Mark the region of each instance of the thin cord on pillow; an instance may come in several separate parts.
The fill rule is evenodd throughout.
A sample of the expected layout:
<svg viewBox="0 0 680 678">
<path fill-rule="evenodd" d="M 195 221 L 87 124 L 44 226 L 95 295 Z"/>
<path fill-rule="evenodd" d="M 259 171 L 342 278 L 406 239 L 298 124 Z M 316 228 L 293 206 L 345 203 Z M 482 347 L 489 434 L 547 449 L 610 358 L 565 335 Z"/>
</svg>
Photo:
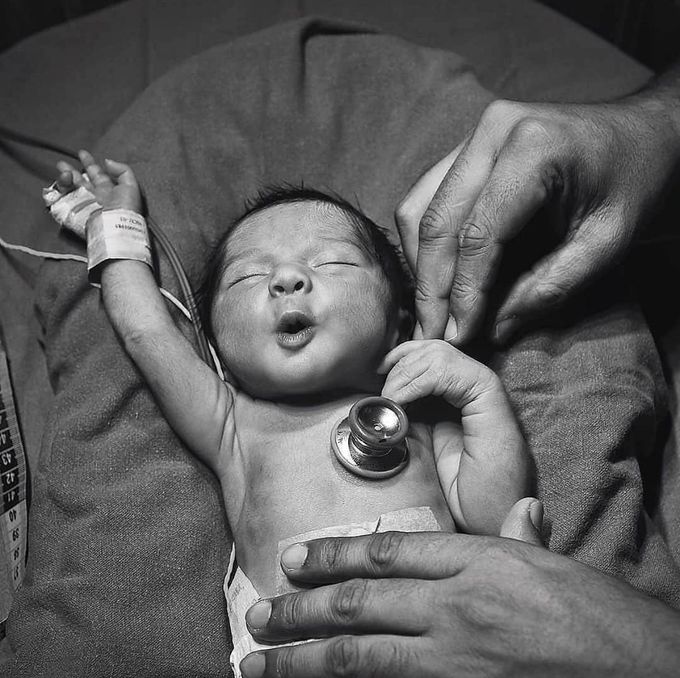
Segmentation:
<svg viewBox="0 0 680 678">
<path fill-rule="evenodd" d="M 81 255 L 66 253 L 55 253 L 36 250 L 26 246 L 9 243 L 0 237 L 0 247 L 10 250 L 16 251 L 36 257 L 45 259 L 62 260 L 69 260 L 87 264 L 87 258 Z M 191 322 L 193 322 L 190 311 L 170 292 L 163 288 L 159 288 L 160 293 L 174 305 Z M 214 348 L 210 342 L 206 342 L 214 368 L 222 380 L 224 380 L 224 374 L 221 365 Z"/>
<path fill-rule="evenodd" d="M 210 350 L 209 343 L 203 329 L 192 289 L 177 253 L 168 237 L 159 225 L 149 217 L 147 221 L 151 234 L 158 243 L 160 248 L 167 257 L 176 277 L 187 305 L 188 311 L 191 317 L 192 325 L 198 347 L 198 352 L 202 359 L 210 366 L 213 361 L 214 357 Z M 68 157 L 80 162 L 78 155 L 74 151 L 59 146 L 50 142 L 23 134 L 0 125 L 0 137 L 8 141 L 46 150 Z"/>
</svg>

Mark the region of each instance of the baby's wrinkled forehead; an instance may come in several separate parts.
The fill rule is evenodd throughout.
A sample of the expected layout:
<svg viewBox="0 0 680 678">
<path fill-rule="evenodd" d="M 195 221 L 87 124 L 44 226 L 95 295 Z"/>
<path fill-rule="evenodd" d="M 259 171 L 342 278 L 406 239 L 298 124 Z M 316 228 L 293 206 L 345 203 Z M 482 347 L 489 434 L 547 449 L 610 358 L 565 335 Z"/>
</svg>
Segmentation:
<svg viewBox="0 0 680 678">
<path fill-rule="evenodd" d="M 233 260 L 246 255 L 256 249 L 275 251 L 282 247 L 316 247 L 321 248 L 332 243 L 343 243 L 358 248 L 369 258 L 373 258 L 370 243 L 361 226 L 354 217 L 335 204 L 321 201 L 306 200 L 271 205 L 248 215 L 234 225 L 227 240 L 228 259 Z"/>
</svg>

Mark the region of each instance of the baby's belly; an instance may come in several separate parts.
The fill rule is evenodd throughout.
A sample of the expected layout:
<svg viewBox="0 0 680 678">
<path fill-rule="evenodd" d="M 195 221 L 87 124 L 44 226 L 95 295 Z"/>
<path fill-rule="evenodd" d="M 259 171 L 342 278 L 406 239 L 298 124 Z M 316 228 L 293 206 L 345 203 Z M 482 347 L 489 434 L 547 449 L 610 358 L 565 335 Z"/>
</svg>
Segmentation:
<svg viewBox="0 0 680 678">
<path fill-rule="evenodd" d="M 418 530 L 431 529 L 437 524 L 441 530 L 455 531 L 455 527 L 439 484 L 432 455 L 429 430 L 412 426 L 412 434 L 409 438 L 409 464 L 400 474 L 388 479 L 372 480 L 350 474 L 335 458 L 328 443 L 319 445 L 300 445 L 301 441 L 291 441 L 293 446 L 274 455 L 270 453 L 257 460 L 251 455 L 247 466 L 254 471 L 246 473 L 246 497 L 243 509 L 236 525 L 232 525 L 239 564 L 261 595 L 274 595 L 281 587 L 279 558 L 280 550 L 308 533 L 346 526 L 358 527 L 356 534 L 370 532 L 388 513 L 398 516 L 388 529 Z M 419 519 L 411 520 L 416 514 L 401 511 L 415 507 L 427 507 L 434 522 L 419 520 L 423 527 L 417 527 Z M 398 515 L 404 516 L 399 528 Z"/>
</svg>

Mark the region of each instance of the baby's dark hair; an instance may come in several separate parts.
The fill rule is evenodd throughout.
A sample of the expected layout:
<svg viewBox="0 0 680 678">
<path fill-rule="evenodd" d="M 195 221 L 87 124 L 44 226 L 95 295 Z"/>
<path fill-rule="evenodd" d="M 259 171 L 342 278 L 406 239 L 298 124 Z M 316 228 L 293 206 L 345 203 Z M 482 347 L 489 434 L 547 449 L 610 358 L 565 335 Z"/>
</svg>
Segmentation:
<svg viewBox="0 0 680 678">
<path fill-rule="evenodd" d="M 224 265 L 229 239 L 238 226 L 250 215 L 276 205 L 304 202 L 323 203 L 333 206 L 346 216 L 355 228 L 361 245 L 368 255 L 378 263 L 388 283 L 390 311 L 394 313 L 401 311 L 402 323 L 400 334 L 404 339 L 411 335 L 414 321 L 414 293 L 412 280 L 397 248 L 390 242 L 383 229 L 351 203 L 339 196 L 303 186 L 283 185 L 262 189 L 256 197 L 246 202 L 245 210 L 223 233 L 213 249 L 198 296 L 199 310 L 204 327 L 211 341 L 216 341 L 211 316 L 212 306 L 224 273 Z"/>
</svg>

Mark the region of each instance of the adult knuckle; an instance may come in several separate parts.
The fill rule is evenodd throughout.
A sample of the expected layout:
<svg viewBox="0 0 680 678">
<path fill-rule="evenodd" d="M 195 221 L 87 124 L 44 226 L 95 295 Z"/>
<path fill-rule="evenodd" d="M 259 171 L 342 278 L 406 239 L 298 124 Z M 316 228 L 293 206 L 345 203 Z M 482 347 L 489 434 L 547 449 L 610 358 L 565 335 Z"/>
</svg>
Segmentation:
<svg viewBox="0 0 680 678">
<path fill-rule="evenodd" d="M 494 125 L 500 122 L 504 122 L 512 117 L 517 107 L 517 103 L 503 99 L 496 99 L 489 104 L 484 111 L 480 120 L 482 124 L 486 125 L 490 124 Z"/>
<path fill-rule="evenodd" d="M 448 291 L 440 287 L 434 282 L 422 278 L 417 280 L 414 292 L 415 304 L 421 304 L 429 302 L 435 299 L 446 299 L 448 295 Z"/>
<path fill-rule="evenodd" d="M 479 630 L 504 628 L 508 621 L 508 616 L 512 615 L 507 594 L 498 587 L 491 585 L 476 588 L 476 592 L 466 597 L 466 605 L 458 608 L 465 617 L 468 623 Z"/>
<path fill-rule="evenodd" d="M 523 144 L 525 143 L 534 145 L 538 142 L 549 142 L 553 137 L 553 128 L 549 121 L 533 117 L 524 117 L 515 125 L 511 133 L 511 140 Z"/>
<path fill-rule="evenodd" d="M 302 616 L 304 603 L 304 594 L 289 594 L 278 601 L 277 609 L 272 616 L 278 621 L 278 625 L 284 629 L 288 629 L 295 628 Z"/>
<path fill-rule="evenodd" d="M 416 305 L 421 304 L 431 298 L 431 291 L 430 286 L 421 280 L 417 280 L 416 285 L 414 291 L 414 298 Z"/>
<path fill-rule="evenodd" d="M 369 544 L 367 555 L 369 565 L 375 573 L 388 574 L 393 570 L 400 557 L 405 533 L 392 531 L 374 534 Z"/>
<path fill-rule="evenodd" d="M 569 291 L 567 286 L 557 281 L 544 281 L 538 283 L 534 289 L 534 296 L 543 308 L 548 308 L 559 305 L 567 296 Z"/>
<path fill-rule="evenodd" d="M 365 580 L 355 579 L 338 585 L 335 590 L 331 598 L 331 613 L 335 621 L 340 623 L 349 624 L 356 621 L 361 615 L 363 611 L 367 585 Z"/>
<path fill-rule="evenodd" d="M 360 665 L 359 649 L 355 638 L 351 636 L 341 636 L 329 641 L 325 658 L 325 666 L 326 674 L 332 677 L 342 678 L 354 676 L 359 672 Z"/>
<path fill-rule="evenodd" d="M 440 204 L 430 204 L 422 216 L 419 222 L 420 247 L 430 245 L 433 247 L 438 247 L 441 240 L 448 238 L 451 232 L 451 214 L 443 202 Z"/>
<path fill-rule="evenodd" d="M 274 664 L 277 678 L 292 678 L 296 675 L 295 664 L 295 657 L 294 648 L 284 646 L 276 651 Z"/>
<path fill-rule="evenodd" d="M 348 542 L 343 539 L 329 539 L 324 542 L 320 550 L 319 557 L 320 565 L 324 571 L 334 572 L 341 568 L 347 563 L 348 557 Z"/>
<path fill-rule="evenodd" d="M 460 270 L 457 270 L 451 286 L 451 297 L 460 302 L 464 302 L 469 305 L 473 305 L 479 296 L 477 281 L 468 273 Z"/>
<path fill-rule="evenodd" d="M 398 643 L 385 643 L 381 649 L 382 653 L 380 657 L 375 658 L 374 663 L 382 668 L 385 675 L 396 676 L 407 675 L 408 668 L 416 663 L 412 655 L 412 650 Z"/>
<path fill-rule="evenodd" d="M 482 215 L 475 215 L 474 219 L 467 220 L 462 226 L 459 232 L 458 239 L 458 250 L 461 256 L 474 256 L 486 252 L 494 243 L 494 235 L 490 220 L 486 217 Z"/>
<path fill-rule="evenodd" d="M 410 672 L 416 666 L 420 669 L 417 674 L 419 677 L 427 675 L 422 661 L 418 661 L 415 653 L 411 648 L 400 642 L 385 641 L 381 643 L 368 646 L 362 659 L 362 668 L 367 669 L 367 674 L 373 676 L 393 676 L 416 675 Z"/>
</svg>

